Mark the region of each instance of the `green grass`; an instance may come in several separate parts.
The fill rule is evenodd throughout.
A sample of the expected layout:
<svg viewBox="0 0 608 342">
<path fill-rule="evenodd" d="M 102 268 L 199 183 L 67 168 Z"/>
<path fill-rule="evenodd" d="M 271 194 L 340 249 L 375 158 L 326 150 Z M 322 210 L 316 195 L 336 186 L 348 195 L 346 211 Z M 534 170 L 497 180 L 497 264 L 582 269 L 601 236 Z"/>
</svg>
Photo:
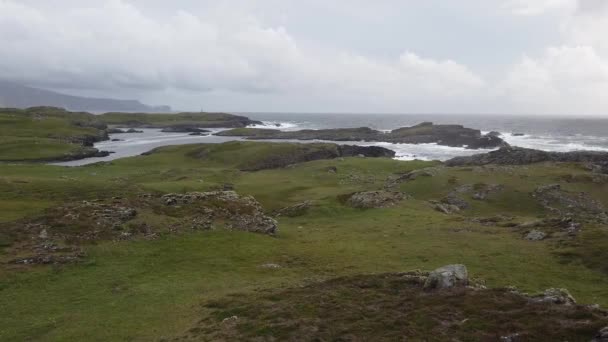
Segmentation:
<svg viewBox="0 0 608 342">
<path fill-rule="evenodd" d="M 598 200 L 608 203 L 608 185 L 585 182 L 564 183 L 565 176 L 587 172 L 574 165 L 538 165 L 486 171 L 482 169 L 447 168 L 433 177 L 422 177 L 399 186 L 414 197 L 390 209 L 355 210 L 342 205 L 337 197 L 351 192 L 383 188 L 387 176 L 436 165 L 431 162 L 405 162 L 388 159 L 352 158 L 312 161 L 291 167 L 248 172 L 239 169 L 279 151 L 289 151 L 294 146 L 246 142 L 216 145 L 193 145 L 165 147 L 152 154 L 81 167 L 69 168 L 44 165 L 0 165 L 0 223 L 42 214 L 45 208 L 88 199 L 136 196 L 141 193 L 203 191 L 231 182 L 240 194 L 252 194 L 269 211 L 307 200 L 313 201 L 313 206 L 305 216 L 279 219 L 279 235 L 275 238 L 254 234 L 223 231 L 188 233 L 164 236 L 154 241 L 101 242 L 84 247 L 88 255 L 80 265 L 22 267 L 0 265 L 0 340 L 150 340 L 180 336 L 207 315 L 201 305 L 231 294 L 248 294 L 260 289 L 280 289 L 333 278 L 337 276 L 428 269 L 452 263 L 465 263 L 474 277 L 485 279 L 489 286 L 516 286 L 526 291 L 535 292 L 551 287 L 567 287 L 581 303 L 608 305 L 608 280 L 603 255 L 608 238 L 604 227 L 587 226 L 575 244 L 551 239 L 540 242 L 524 241 L 518 232 L 499 227 L 486 227 L 470 222 L 468 218 L 504 214 L 523 220 L 546 214 L 528 195 L 537 185 L 559 182 L 570 190 L 587 191 Z M 467 199 L 473 207 L 459 215 L 445 215 L 433 210 L 426 201 L 443 197 L 459 184 L 503 184 L 506 189 L 483 202 Z M 0 233 L 0 260 L 8 260 L 11 241 Z M 284 266 L 276 270 L 260 269 L 263 263 L 276 263 Z M 337 173 L 326 172 L 331 165 L 337 168 Z"/>
<path fill-rule="evenodd" d="M 44 109 L 38 110 L 34 109 L 25 110 L 9 110 L 5 109 L 0 111 L 0 162 L 15 161 L 25 162 L 30 161 L 40 161 L 61 159 L 69 155 L 75 155 L 90 151 L 93 149 L 81 145 L 84 140 L 100 140 L 106 133 L 102 130 L 106 126 L 98 122 L 92 114 L 82 113 L 71 113 L 58 110 L 48 110 Z"/>
</svg>

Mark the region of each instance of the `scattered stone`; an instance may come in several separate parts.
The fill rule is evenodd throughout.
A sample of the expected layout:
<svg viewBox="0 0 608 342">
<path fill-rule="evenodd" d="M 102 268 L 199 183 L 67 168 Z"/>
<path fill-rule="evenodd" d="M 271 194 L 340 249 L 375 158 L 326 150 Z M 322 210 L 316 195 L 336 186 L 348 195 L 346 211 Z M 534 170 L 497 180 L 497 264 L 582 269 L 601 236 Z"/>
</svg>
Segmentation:
<svg viewBox="0 0 608 342">
<path fill-rule="evenodd" d="M 426 289 L 444 289 L 456 287 L 462 287 L 467 286 L 469 282 L 467 269 L 465 265 L 459 264 L 454 264 L 441 267 L 431 272 L 425 282 L 424 287 Z"/>
<path fill-rule="evenodd" d="M 522 336 L 520 333 L 517 333 L 513 334 L 505 336 L 501 336 L 500 338 L 500 342 L 516 342 L 523 341 Z"/>
<path fill-rule="evenodd" d="M 354 208 L 366 209 L 373 208 L 384 208 L 391 207 L 410 197 L 404 193 L 400 192 L 378 191 L 369 191 L 365 192 L 360 192 L 352 194 L 348 199 L 346 204 Z"/>
<path fill-rule="evenodd" d="M 280 269 L 281 267 L 280 265 L 272 263 L 268 263 L 266 264 L 260 265 L 260 268 L 271 269 Z"/>
<path fill-rule="evenodd" d="M 547 234 L 539 230 L 535 230 L 537 229 L 530 231 L 525 237 L 526 240 L 533 241 L 540 241 L 545 239 L 547 235 Z"/>
</svg>

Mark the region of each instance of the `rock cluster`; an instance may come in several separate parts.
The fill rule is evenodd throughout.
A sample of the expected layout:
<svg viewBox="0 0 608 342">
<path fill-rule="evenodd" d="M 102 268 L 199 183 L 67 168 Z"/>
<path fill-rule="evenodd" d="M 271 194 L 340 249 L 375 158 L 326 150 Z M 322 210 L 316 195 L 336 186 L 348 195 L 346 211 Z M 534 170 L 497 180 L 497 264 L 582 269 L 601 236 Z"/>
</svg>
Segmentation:
<svg viewBox="0 0 608 342">
<path fill-rule="evenodd" d="M 161 197 L 162 203 L 166 206 L 175 208 L 178 212 L 186 213 L 190 220 L 195 223 L 195 226 L 204 229 L 210 229 L 213 222 L 217 220 L 225 221 L 226 226 L 228 229 L 275 235 L 277 232 L 277 222 L 273 219 L 265 215 L 261 206 L 252 196 L 241 196 L 233 191 L 213 191 L 211 192 L 194 192 L 182 194 L 168 194 Z"/>
<path fill-rule="evenodd" d="M 352 194 L 347 200 L 346 204 L 354 208 L 364 209 L 375 208 L 385 208 L 394 206 L 406 199 L 410 197 L 406 194 L 401 192 L 381 191 L 367 191 L 365 192 L 360 192 Z"/>
<path fill-rule="evenodd" d="M 559 184 L 554 184 L 538 187 L 531 195 L 546 209 L 562 217 L 569 217 L 576 218 L 580 220 L 608 223 L 608 216 L 604 207 L 600 202 L 590 197 L 587 193 L 581 192 L 576 193 L 563 190 Z"/>
</svg>

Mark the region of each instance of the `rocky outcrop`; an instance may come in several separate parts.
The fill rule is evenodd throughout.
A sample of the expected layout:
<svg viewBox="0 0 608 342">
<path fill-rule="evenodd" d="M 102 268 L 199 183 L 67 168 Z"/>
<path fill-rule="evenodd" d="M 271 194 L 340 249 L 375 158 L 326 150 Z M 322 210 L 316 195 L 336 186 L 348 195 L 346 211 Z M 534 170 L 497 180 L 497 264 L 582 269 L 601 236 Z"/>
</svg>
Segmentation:
<svg viewBox="0 0 608 342">
<path fill-rule="evenodd" d="M 283 139 L 306 140 L 351 141 L 371 141 L 414 144 L 435 143 L 441 145 L 474 149 L 487 148 L 494 148 L 508 145 L 500 137 L 493 135 L 483 135 L 479 130 L 467 128 L 460 125 L 436 125 L 428 121 L 415 126 L 396 129 L 388 133 L 371 129 L 366 127 L 316 130 L 284 131 L 269 129 L 255 129 L 251 128 L 230 130 L 216 133 L 221 136 L 239 136 L 251 139 Z"/>
<path fill-rule="evenodd" d="M 459 264 L 449 265 L 438 268 L 430 273 L 424 284 L 424 288 L 428 290 L 439 289 L 447 289 L 455 287 L 463 287 L 469 285 L 468 271 L 465 265 Z"/>
<path fill-rule="evenodd" d="M 477 155 L 453 158 L 444 163 L 448 166 L 478 166 L 491 164 L 508 165 L 523 165 L 544 162 L 578 162 L 596 164 L 602 164 L 608 162 L 608 153 L 604 152 L 588 151 L 562 152 L 551 152 L 510 146 L 508 147 L 503 147 L 495 151 Z"/>
<path fill-rule="evenodd" d="M 207 133 L 211 131 L 203 129 L 190 125 L 174 125 L 176 126 L 171 126 L 163 128 L 160 132 L 171 133 Z"/>
<path fill-rule="evenodd" d="M 161 200 L 164 205 L 172 209 L 167 214 L 176 216 L 178 215 L 189 216 L 190 222 L 194 222 L 195 226 L 199 229 L 212 229 L 212 224 L 216 221 L 224 221 L 226 228 L 233 230 L 237 230 L 271 235 L 275 235 L 278 231 L 277 222 L 273 219 L 265 215 L 261 206 L 252 196 L 241 196 L 233 191 L 213 191 L 211 192 L 196 192 L 181 194 L 169 194 L 162 196 Z"/>
<path fill-rule="evenodd" d="M 368 191 L 364 192 L 353 193 L 347 200 L 346 204 L 354 208 L 364 209 L 379 208 L 384 208 L 391 207 L 408 198 L 409 196 L 401 192 L 377 191 Z"/>
</svg>

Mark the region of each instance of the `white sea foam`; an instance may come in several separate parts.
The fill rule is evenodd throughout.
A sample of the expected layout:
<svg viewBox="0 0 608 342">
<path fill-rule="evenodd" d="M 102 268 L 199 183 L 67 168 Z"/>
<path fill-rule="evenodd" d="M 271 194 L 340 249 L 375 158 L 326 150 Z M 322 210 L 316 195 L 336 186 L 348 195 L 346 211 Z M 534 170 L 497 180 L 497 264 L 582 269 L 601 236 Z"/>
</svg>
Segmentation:
<svg viewBox="0 0 608 342">
<path fill-rule="evenodd" d="M 301 129 L 301 123 L 291 122 L 268 121 L 263 121 L 262 124 L 252 125 L 251 125 L 247 127 L 254 128 L 271 129 L 275 129 L 287 131 L 292 131 Z"/>
</svg>

